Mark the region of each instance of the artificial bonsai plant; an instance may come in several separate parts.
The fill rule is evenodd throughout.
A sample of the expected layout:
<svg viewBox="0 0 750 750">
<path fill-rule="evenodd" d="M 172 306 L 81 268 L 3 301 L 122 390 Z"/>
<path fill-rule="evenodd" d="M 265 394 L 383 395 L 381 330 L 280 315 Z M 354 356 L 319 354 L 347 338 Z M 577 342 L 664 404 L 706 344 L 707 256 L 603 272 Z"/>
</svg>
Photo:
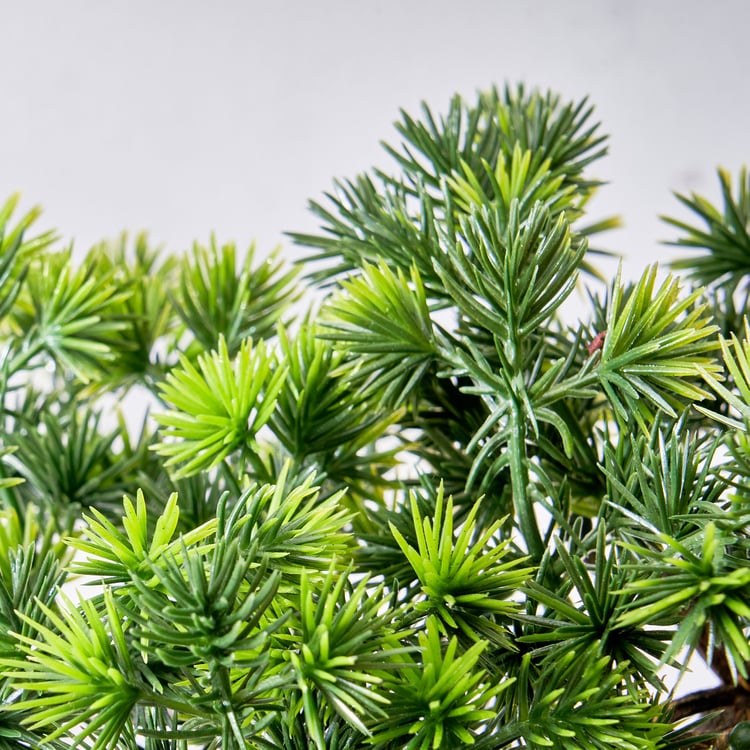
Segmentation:
<svg viewBox="0 0 750 750">
<path fill-rule="evenodd" d="M 100 244 L 79 262 L 49 234 L 32 234 L 36 211 L 14 220 L 15 198 L 0 210 L 0 316 L 2 320 L 2 523 L 0 527 L 0 748 L 337 748 L 625 748 L 746 747 L 750 622 L 750 441 L 750 332 L 745 318 L 750 260 L 750 180 L 743 170 L 736 194 L 722 171 L 723 208 L 696 196 L 679 198 L 705 223 L 701 229 L 672 219 L 680 245 L 698 249 L 672 265 L 688 278 L 660 277 L 652 266 L 639 279 L 603 281 L 589 240 L 616 221 L 585 225 L 585 205 L 599 185 L 587 172 L 606 147 L 587 105 L 520 88 L 482 93 L 472 105 L 455 97 L 445 117 L 402 115 L 394 174 L 374 171 L 343 183 L 312 209 L 322 224 L 318 235 L 291 235 L 311 256 L 298 270 L 214 240 L 181 256 L 156 251 L 145 236 Z M 721 685 L 677 700 L 663 682 L 665 670 L 683 674 L 691 657 L 707 660 Z M 565 321 L 559 307 L 577 288 L 589 290 L 582 322 Z M 303 312 L 303 281 L 326 292 L 317 312 Z"/>
</svg>

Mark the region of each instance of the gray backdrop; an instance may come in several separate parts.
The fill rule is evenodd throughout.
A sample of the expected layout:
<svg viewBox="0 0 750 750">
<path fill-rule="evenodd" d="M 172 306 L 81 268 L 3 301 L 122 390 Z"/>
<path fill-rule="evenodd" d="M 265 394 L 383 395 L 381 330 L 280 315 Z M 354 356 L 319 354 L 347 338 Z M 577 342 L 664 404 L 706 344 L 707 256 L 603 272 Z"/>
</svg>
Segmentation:
<svg viewBox="0 0 750 750">
<path fill-rule="evenodd" d="M 696 190 L 716 198 L 715 165 L 735 169 L 748 158 L 748 38 L 750 2 L 629 1 L 528 2 L 431 0 L 371 2 L 244 2 L 60 0 L 0 2 L 1 41 L 0 198 L 20 189 L 26 204 L 42 203 L 47 225 L 56 227 L 82 251 L 96 240 L 130 230 L 147 229 L 155 240 L 177 251 L 215 230 L 218 238 L 245 244 L 256 238 L 261 252 L 283 241 L 283 231 L 315 228 L 305 202 L 330 187 L 333 177 L 351 176 L 375 163 L 388 163 L 377 142 L 395 137 L 392 125 L 400 106 L 415 112 L 422 98 L 442 112 L 454 91 L 473 97 L 476 89 L 507 81 L 552 88 L 573 99 L 589 95 L 610 138 L 610 156 L 595 166 L 594 174 L 610 181 L 591 206 L 595 217 L 621 212 L 627 227 L 607 237 L 609 246 L 627 254 L 625 273 L 632 278 L 648 262 L 672 253 L 657 242 L 675 234 L 656 219 L 659 213 L 680 211 L 670 192 Z M 300 251 L 285 242 L 289 258 Z"/>
</svg>

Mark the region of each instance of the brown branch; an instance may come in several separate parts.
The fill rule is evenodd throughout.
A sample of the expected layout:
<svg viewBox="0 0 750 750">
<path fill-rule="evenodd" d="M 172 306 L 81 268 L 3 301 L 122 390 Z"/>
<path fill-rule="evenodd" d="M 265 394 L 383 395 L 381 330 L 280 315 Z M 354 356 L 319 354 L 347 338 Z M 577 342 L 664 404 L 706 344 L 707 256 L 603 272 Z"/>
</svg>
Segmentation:
<svg viewBox="0 0 750 750">
<path fill-rule="evenodd" d="M 722 685 L 715 688 L 699 691 L 674 700 L 671 704 L 672 711 L 671 720 L 678 721 L 689 717 L 715 713 L 707 721 L 701 722 L 692 734 L 695 736 L 709 734 L 715 734 L 714 739 L 709 742 L 697 743 L 690 746 L 693 750 L 726 750 L 729 745 L 728 735 L 737 724 L 750 718 L 750 693 L 747 689 L 747 682 L 739 685 Z"/>
<path fill-rule="evenodd" d="M 671 704 L 673 711 L 672 720 L 677 721 L 695 715 L 709 713 L 716 710 L 734 705 L 737 700 L 746 703 L 750 700 L 750 695 L 741 686 L 727 685 L 695 692 L 674 700 Z"/>
</svg>

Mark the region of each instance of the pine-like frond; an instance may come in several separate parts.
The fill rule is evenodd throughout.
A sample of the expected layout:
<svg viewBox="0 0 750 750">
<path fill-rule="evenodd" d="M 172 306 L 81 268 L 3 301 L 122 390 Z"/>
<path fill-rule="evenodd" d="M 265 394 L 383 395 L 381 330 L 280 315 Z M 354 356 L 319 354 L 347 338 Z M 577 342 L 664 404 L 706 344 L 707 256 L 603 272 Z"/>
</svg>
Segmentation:
<svg viewBox="0 0 750 750">
<path fill-rule="evenodd" d="M 159 388 L 161 398 L 173 407 L 173 411 L 157 413 L 155 417 L 162 427 L 163 440 L 154 445 L 153 449 L 166 458 L 166 467 L 181 464 L 174 474 L 177 478 L 215 467 L 234 452 L 241 452 L 243 458 L 252 462 L 256 454 L 254 441 L 259 430 L 268 422 L 287 373 L 285 368 L 277 367 L 273 351 L 261 340 L 254 344 L 250 339 L 244 341 L 235 357 L 231 357 L 224 339 L 220 338 L 217 350 L 199 355 L 195 366 L 184 354 L 180 359 L 180 364 L 169 373 Z"/>
<path fill-rule="evenodd" d="M 744 167 L 738 176 L 738 185 L 736 193 L 732 189 L 730 174 L 721 168 L 718 173 L 723 203 L 723 210 L 697 194 L 689 196 L 676 194 L 677 199 L 704 223 L 705 227 L 698 227 L 673 218 L 661 217 L 664 221 L 685 234 L 677 240 L 666 243 L 673 246 L 693 248 L 707 252 L 671 261 L 672 268 L 685 271 L 700 284 L 724 288 L 730 293 L 747 286 L 750 272 L 750 173 Z"/>
</svg>

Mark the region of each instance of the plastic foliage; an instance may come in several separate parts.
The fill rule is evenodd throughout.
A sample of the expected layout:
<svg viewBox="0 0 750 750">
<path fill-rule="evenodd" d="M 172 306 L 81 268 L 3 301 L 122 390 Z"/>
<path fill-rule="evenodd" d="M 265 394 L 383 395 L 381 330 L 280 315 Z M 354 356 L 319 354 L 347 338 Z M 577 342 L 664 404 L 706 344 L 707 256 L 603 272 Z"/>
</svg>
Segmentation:
<svg viewBox="0 0 750 750">
<path fill-rule="evenodd" d="M 118 750 L 431 750 L 472 747 L 482 750 L 665 750 L 745 747 L 750 673 L 750 325 L 748 317 L 750 209 L 747 171 L 720 174 L 722 206 L 695 195 L 677 197 L 702 225 L 667 219 L 686 253 L 665 275 L 653 264 L 631 281 L 613 264 L 601 238 L 619 220 L 589 215 L 592 197 L 603 185 L 590 171 L 608 147 L 591 105 L 521 86 L 450 99 L 446 112 L 401 113 L 393 142 L 384 145 L 392 166 L 343 179 L 311 207 L 320 229 L 290 236 L 308 251 L 299 268 L 212 237 L 182 253 L 157 250 L 143 234 L 102 242 L 83 255 L 33 228 L 40 211 L 17 214 L 17 196 L 0 208 L 0 748 Z M 719 685 L 676 698 L 685 674 L 699 658 L 713 671 Z M 316 303 L 300 314 L 299 272 L 315 287 Z"/>
</svg>

